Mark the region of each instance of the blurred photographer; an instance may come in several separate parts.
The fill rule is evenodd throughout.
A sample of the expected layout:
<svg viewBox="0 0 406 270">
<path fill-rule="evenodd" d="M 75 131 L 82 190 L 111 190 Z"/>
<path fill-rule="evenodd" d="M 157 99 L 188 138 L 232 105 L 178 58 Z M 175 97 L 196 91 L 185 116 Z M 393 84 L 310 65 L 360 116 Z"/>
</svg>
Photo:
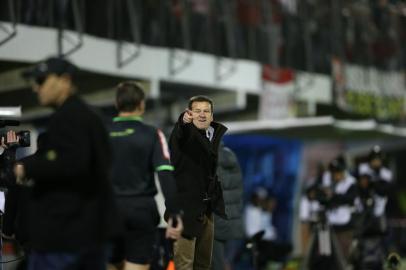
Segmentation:
<svg viewBox="0 0 406 270">
<path fill-rule="evenodd" d="M 356 269 L 382 269 L 384 263 L 386 251 L 384 241 L 384 237 L 387 231 L 386 211 L 386 205 L 388 198 L 388 194 L 391 188 L 393 179 L 391 171 L 383 165 L 384 155 L 379 146 L 374 146 L 369 153 L 367 162 L 360 164 L 358 168 L 358 181 L 357 183 L 358 195 L 355 202 L 356 210 L 355 221 L 355 235 L 352 250 L 352 258 L 353 264 Z"/>
<path fill-rule="evenodd" d="M 322 186 L 323 177 L 325 177 L 327 170 L 324 165 L 320 162 L 317 166 L 317 173 L 315 177 L 309 181 L 304 190 L 301 199 L 300 203 L 299 216 L 300 220 L 304 226 L 303 230 L 307 232 L 304 233 L 307 234 L 310 229 L 310 225 L 316 222 L 318 218 L 317 215 L 321 209 L 320 200 L 323 201 L 325 196 L 324 197 L 324 192 Z M 304 241 L 305 243 L 308 241 Z"/>
<path fill-rule="evenodd" d="M 278 241 L 277 236 L 277 231 L 272 222 L 272 215 L 277 203 L 276 198 L 268 195 L 268 191 L 264 187 L 259 187 L 252 193 L 250 202 L 246 207 L 244 213 L 245 232 L 249 240 L 253 245 L 254 269 L 268 269 L 275 262 L 282 262 L 291 250 L 291 245 L 289 244 Z"/>
<path fill-rule="evenodd" d="M 329 170 L 331 177 L 330 182 L 327 178 L 323 179 L 323 185 L 328 207 L 327 216 L 328 223 L 331 225 L 337 237 L 344 259 L 348 259 L 349 251 L 352 238 L 352 224 L 351 222 L 352 210 L 355 198 L 357 194 L 356 184 L 356 180 L 348 171 L 345 163 L 342 158 L 336 158 L 329 163 Z"/>
<path fill-rule="evenodd" d="M 368 162 L 360 164 L 358 168 L 358 175 L 363 176 L 369 176 L 368 187 L 369 190 L 374 193 L 374 215 L 378 217 L 379 216 L 385 216 L 385 210 L 387 202 L 388 197 L 387 197 L 392 185 L 393 180 L 393 176 L 391 171 L 383 164 L 384 155 L 380 147 L 376 145 L 370 151 L 368 158 Z"/>
<path fill-rule="evenodd" d="M 354 229 L 354 239 L 352 245 L 351 256 L 351 260 L 355 269 L 382 269 L 384 261 L 385 254 L 383 242 L 383 237 L 386 230 L 386 221 L 384 217 L 380 212 L 381 208 L 380 201 L 381 203 L 380 197 L 375 191 L 371 176 L 367 174 L 358 175 L 357 184 L 358 195 L 355 200 Z"/>
<path fill-rule="evenodd" d="M 308 223 L 311 227 L 311 233 L 304 264 L 310 269 L 345 269 L 347 264 L 349 251 L 352 238 L 352 213 L 353 203 L 356 196 L 356 182 L 354 177 L 350 175 L 346 168 L 344 157 L 340 156 L 330 162 L 327 170 L 322 173 L 314 184 L 306 189 L 306 196 L 302 199 L 301 212 L 301 221 Z"/>
</svg>

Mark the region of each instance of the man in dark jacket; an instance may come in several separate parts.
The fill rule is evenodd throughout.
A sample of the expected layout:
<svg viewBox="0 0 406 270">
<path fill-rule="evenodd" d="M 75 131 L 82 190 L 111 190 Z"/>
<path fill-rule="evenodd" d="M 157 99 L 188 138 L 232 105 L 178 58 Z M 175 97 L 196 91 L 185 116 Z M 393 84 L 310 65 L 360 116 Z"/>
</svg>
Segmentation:
<svg viewBox="0 0 406 270">
<path fill-rule="evenodd" d="M 214 242 L 213 249 L 212 270 L 225 270 L 225 247 L 227 242 L 231 240 L 244 239 L 244 231 L 242 218 L 243 184 L 242 176 L 239 164 L 236 156 L 232 151 L 232 150 L 222 145 L 219 151 L 219 156 L 217 173 L 223 190 L 223 194 L 227 219 L 225 219 L 215 214 L 214 219 L 215 228 L 214 231 Z"/>
<path fill-rule="evenodd" d="M 25 179 L 33 179 L 34 183 L 29 205 L 29 238 L 31 242 L 32 251 L 29 257 L 29 269 L 33 270 L 62 269 L 87 269 L 92 270 L 105 269 L 106 265 L 105 245 L 113 232 L 115 213 L 114 199 L 110 180 L 111 154 L 108 134 L 101 120 L 75 93 L 75 86 L 73 80 L 77 68 L 68 61 L 58 58 L 49 58 L 23 73 L 24 76 L 35 80 L 34 89 L 38 96 L 41 105 L 55 108 L 55 112 L 50 119 L 46 139 L 43 143 L 41 151 L 23 159 L 14 168 L 17 181 L 21 183 Z"/>
<path fill-rule="evenodd" d="M 174 173 L 177 185 L 180 207 L 184 212 L 184 230 L 181 238 L 174 245 L 174 262 L 177 270 L 204 269 L 210 269 L 213 240 L 213 211 L 225 218 L 225 212 L 221 186 L 216 175 L 218 151 L 221 139 L 227 128 L 221 124 L 213 121 L 213 102 L 205 96 L 197 96 L 191 98 L 185 112 L 181 114 L 171 134 L 170 141 L 171 159 L 175 168 Z"/>
</svg>

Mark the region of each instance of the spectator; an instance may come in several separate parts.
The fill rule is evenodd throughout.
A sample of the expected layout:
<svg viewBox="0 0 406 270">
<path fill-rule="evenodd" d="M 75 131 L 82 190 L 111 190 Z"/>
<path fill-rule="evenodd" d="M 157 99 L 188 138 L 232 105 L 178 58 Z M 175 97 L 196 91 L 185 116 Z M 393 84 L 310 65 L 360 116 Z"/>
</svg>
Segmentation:
<svg viewBox="0 0 406 270">
<path fill-rule="evenodd" d="M 192 49 L 203 52 L 210 52 L 210 40 L 211 36 L 209 35 L 210 27 L 210 5 L 209 0 L 188 0 L 191 4 L 191 41 Z"/>
<path fill-rule="evenodd" d="M 257 251 L 254 251 L 254 260 L 257 262 L 259 269 L 265 269 L 269 263 L 282 261 L 286 255 L 290 252 L 291 248 L 289 244 L 282 244 L 277 241 L 277 232 L 272 222 L 272 213 L 276 206 L 276 199 L 268 196 L 267 190 L 261 187 L 256 190 L 252 195 L 250 203 L 247 206 L 245 210 L 245 226 L 246 234 L 256 247 Z"/>
<path fill-rule="evenodd" d="M 247 58 L 254 60 L 259 60 L 257 53 L 259 49 L 260 36 L 260 32 L 259 28 L 261 24 L 262 19 L 261 15 L 260 0 L 237 0 L 237 16 L 242 34 L 243 45 L 241 49 L 242 49 L 242 57 Z"/>
</svg>

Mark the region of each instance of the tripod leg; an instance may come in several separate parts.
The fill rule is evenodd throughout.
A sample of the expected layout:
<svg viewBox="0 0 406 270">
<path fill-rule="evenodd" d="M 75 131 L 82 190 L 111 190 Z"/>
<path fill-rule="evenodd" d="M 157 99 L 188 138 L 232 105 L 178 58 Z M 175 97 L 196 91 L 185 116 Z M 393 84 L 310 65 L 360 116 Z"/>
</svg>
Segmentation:
<svg viewBox="0 0 406 270">
<path fill-rule="evenodd" d="M 344 270 L 348 269 L 347 268 L 347 261 L 345 257 L 344 259 L 343 253 L 341 247 L 338 243 L 338 240 L 336 235 L 331 229 L 330 232 L 332 244 L 332 247 L 334 251 L 333 254 L 335 254 L 339 268 L 339 269 Z"/>
<path fill-rule="evenodd" d="M 0 263 L 1 261 L 0 266 L 0 270 L 3 270 L 3 256 L 2 252 L 3 244 L 3 216 L 4 215 L 0 214 Z"/>
<path fill-rule="evenodd" d="M 309 268 L 309 264 L 311 256 L 316 239 L 316 234 L 313 232 L 310 238 L 309 245 L 308 245 L 305 257 L 301 266 L 301 270 L 308 270 Z"/>
<path fill-rule="evenodd" d="M 252 247 L 253 265 L 253 269 L 255 270 L 259 270 L 258 265 L 258 253 L 257 244 L 255 243 L 253 243 Z"/>
</svg>

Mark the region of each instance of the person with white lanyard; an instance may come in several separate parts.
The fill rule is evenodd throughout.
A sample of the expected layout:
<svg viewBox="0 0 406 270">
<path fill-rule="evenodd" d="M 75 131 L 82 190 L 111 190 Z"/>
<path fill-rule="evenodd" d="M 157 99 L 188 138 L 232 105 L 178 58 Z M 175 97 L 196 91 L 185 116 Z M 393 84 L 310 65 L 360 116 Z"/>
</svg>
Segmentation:
<svg viewBox="0 0 406 270">
<path fill-rule="evenodd" d="M 325 178 L 323 182 L 329 207 L 328 206 L 327 217 L 328 222 L 332 227 L 336 235 L 341 248 L 342 254 L 346 260 L 348 259 L 350 246 L 352 239 L 352 226 L 351 219 L 354 202 L 356 195 L 356 180 L 347 170 L 345 164 L 341 159 L 337 158 L 332 161 L 329 165 L 329 170 L 331 177 L 330 181 Z"/>
</svg>

